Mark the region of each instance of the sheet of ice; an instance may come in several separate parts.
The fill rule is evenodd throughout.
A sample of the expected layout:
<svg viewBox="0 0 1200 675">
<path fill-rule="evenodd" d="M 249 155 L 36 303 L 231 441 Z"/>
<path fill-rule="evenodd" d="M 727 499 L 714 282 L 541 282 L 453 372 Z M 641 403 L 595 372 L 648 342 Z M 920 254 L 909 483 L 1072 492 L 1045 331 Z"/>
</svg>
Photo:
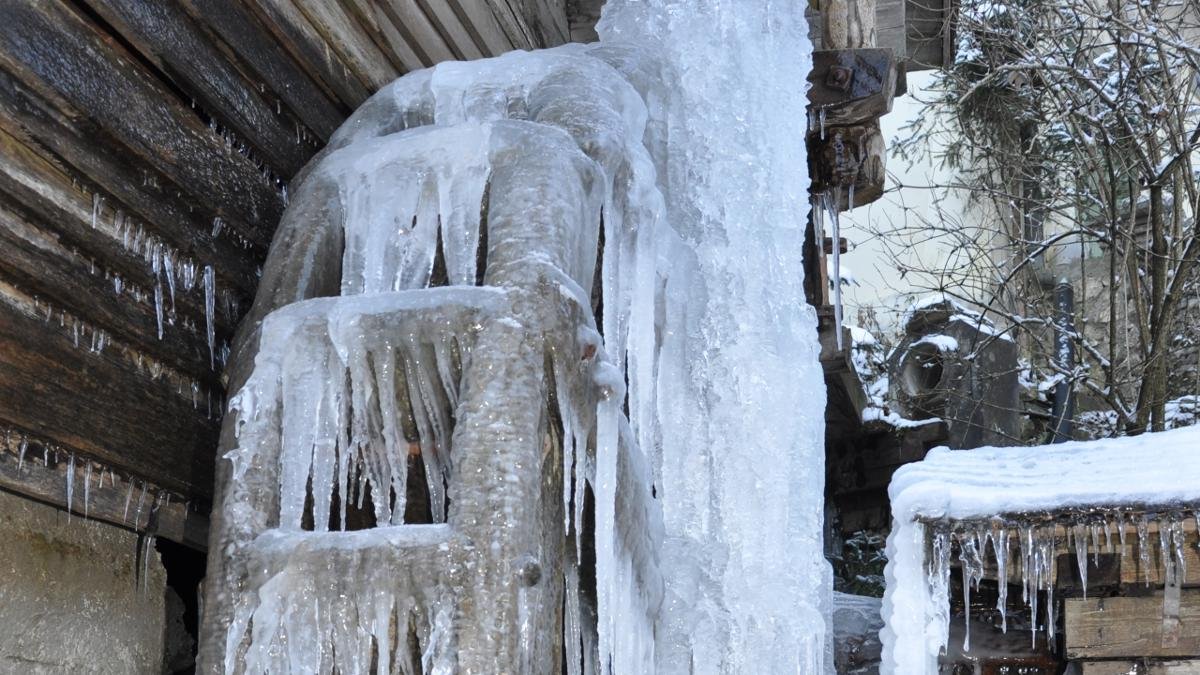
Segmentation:
<svg viewBox="0 0 1200 675">
<path fill-rule="evenodd" d="M 1035 525 L 1041 513 L 1059 513 L 1077 552 L 1099 551 L 1101 531 L 1111 532 L 1115 523 L 1123 556 L 1125 551 L 1125 512 L 1161 513 L 1164 560 L 1176 559 L 1182 545 L 1172 533 L 1200 507 L 1200 455 L 1194 451 L 1200 441 L 1200 426 L 1132 437 L 1029 447 L 983 448 L 972 450 L 933 449 L 922 462 L 907 465 L 896 472 L 889 490 L 893 514 L 893 529 L 888 541 L 887 589 L 882 609 L 886 624 L 882 634 L 885 673 L 904 674 L 936 673 L 938 653 L 945 647 L 948 633 L 948 554 L 952 539 L 974 538 L 972 523 L 990 523 L 1006 533 L 989 536 L 993 557 L 1011 566 L 1008 530 L 1017 532 L 1025 600 L 1038 617 L 1038 591 L 1053 593 L 1050 570 L 1057 528 Z M 1141 556 L 1147 556 L 1150 548 L 1146 519 L 1136 522 Z M 1053 596 L 1040 611 L 1046 615 L 1042 626 L 1053 632 Z M 925 556 L 930 547 L 935 552 L 930 560 Z"/>
<path fill-rule="evenodd" d="M 803 293 L 801 247 L 809 204 L 807 166 L 803 147 L 807 115 L 803 83 L 811 67 L 811 48 L 801 6 L 754 2 L 702 3 L 680 0 L 609 2 L 598 29 L 602 42 L 626 41 L 642 46 L 661 64 L 661 120 L 647 130 L 666 130 L 659 172 L 673 234 L 659 245 L 661 295 L 656 323 L 635 326 L 635 332 L 661 334 L 656 370 L 655 429 L 647 434 L 643 390 L 630 397 L 640 438 L 657 438 L 658 482 L 666 530 L 663 560 L 668 595 L 659 627 L 658 673 L 821 673 L 827 666 L 826 564 L 822 556 L 823 432 L 824 385 L 817 357 L 816 318 Z"/>
</svg>

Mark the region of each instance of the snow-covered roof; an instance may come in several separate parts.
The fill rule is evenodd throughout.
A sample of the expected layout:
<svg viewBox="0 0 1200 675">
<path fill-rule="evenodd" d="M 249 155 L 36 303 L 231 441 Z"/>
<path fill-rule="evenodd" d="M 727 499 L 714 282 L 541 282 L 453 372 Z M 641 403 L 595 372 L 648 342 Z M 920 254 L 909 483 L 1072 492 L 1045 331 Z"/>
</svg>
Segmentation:
<svg viewBox="0 0 1200 675">
<path fill-rule="evenodd" d="M 895 473 L 889 491 L 894 518 L 901 521 L 917 518 L 969 519 L 993 515 L 1099 506 L 1133 505 L 1163 508 L 1177 503 L 1200 500 L 1200 426 L 1129 437 L 1029 447 L 984 448 L 969 450 L 933 449 L 923 461 L 906 465 Z"/>
<path fill-rule="evenodd" d="M 982 576 L 983 558 L 990 543 L 1002 577 L 1014 539 L 1019 542 L 1021 572 L 1035 617 L 1037 591 L 1053 592 L 1053 577 L 1049 568 L 1058 541 L 1055 524 L 1061 520 L 1069 535 L 1074 528 L 1076 553 L 1086 560 L 1089 536 L 1078 532 L 1091 528 L 1094 547 L 1098 547 L 1100 529 L 1112 547 L 1112 513 L 1124 555 L 1125 512 L 1156 512 L 1160 528 L 1164 565 L 1181 555 L 1183 518 L 1197 518 L 1200 525 L 1200 425 L 1138 436 L 1032 447 L 982 448 L 971 450 L 933 449 L 923 461 L 904 466 L 894 475 L 889 491 L 894 521 L 887 545 L 886 590 L 882 611 L 883 674 L 937 673 L 937 657 L 949 637 L 948 589 L 951 534 L 945 521 L 960 521 L 953 535 L 960 545 L 959 557 L 975 582 Z M 1052 632 L 1054 604 L 1048 601 L 1043 609 L 1049 613 L 1045 626 Z M 1148 516 L 1141 515 L 1138 526 L 1139 539 L 1148 527 Z M 1057 518 L 1047 524 L 1037 525 L 1038 515 L 1048 513 Z M 998 607 L 1003 607 L 1006 592 L 1002 592 Z"/>
</svg>

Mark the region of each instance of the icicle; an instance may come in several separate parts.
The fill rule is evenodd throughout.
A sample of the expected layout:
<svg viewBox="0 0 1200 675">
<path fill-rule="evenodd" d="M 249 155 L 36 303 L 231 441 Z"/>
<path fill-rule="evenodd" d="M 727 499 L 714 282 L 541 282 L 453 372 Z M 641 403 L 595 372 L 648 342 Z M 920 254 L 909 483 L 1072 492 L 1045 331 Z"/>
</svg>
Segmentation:
<svg viewBox="0 0 1200 675">
<path fill-rule="evenodd" d="M 940 615 L 941 620 L 937 623 L 948 631 L 949 621 L 949 586 L 951 543 L 949 530 L 943 525 L 937 525 L 931 540 L 932 548 L 927 574 L 927 584 L 929 589 L 932 605 Z M 948 641 L 948 633 L 943 633 L 939 638 L 939 643 L 944 647 Z"/>
<path fill-rule="evenodd" d="M 1158 520 L 1159 550 L 1162 569 L 1161 581 L 1165 584 L 1170 585 L 1177 584 L 1175 558 L 1173 549 L 1172 534 L 1173 520 L 1168 514 L 1162 514 Z"/>
<path fill-rule="evenodd" d="M 959 533 L 960 559 L 961 566 L 964 608 L 964 634 L 963 651 L 967 652 L 970 648 L 970 592 L 972 584 L 977 587 L 983 575 L 983 563 L 981 554 L 979 538 L 976 533 Z"/>
<path fill-rule="evenodd" d="M 210 353 L 210 367 L 215 368 L 215 352 L 214 348 L 215 338 L 215 273 L 212 265 L 206 265 L 204 269 L 203 278 L 205 298 L 205 309 L 207 341 Z"/>
<path fill-rule="evenodd" d="M 142 575 L 143 593 L 148 589 L 148 583 L 149 561 L 151 552 L 154 548 L 156 537 L 152 535 L 145 537 L 144 550 L 142 557 Z"/>
<path fill-rule="evenodd" d="M 93 206 L 91 220 L 91 227 L 96 230 L 99 217 L 101 213 L 104 201 L 104 197 L 103 197 L 97 193 L 93 193 Z"/>
<path fill-rule="evenodd" d="M 1033 524 L 1022 525 L 1021 536 L 1021 543 L 1023 563 L 1023 599 L 1030 609 L 1031 623 L 1031 637 L 1032 645 L 1036 647 L 1038 607 L 1038 595 L 1040 584 L 1038 557 L 1038 551 L 1035 541 L 1035 534 Z"/>
<path fill-rule="evenodd" d="M 134 528 L 135 530 L 141 527 L 141 521 L 140 517 L 142 512 L 143 506 L 147 491 L 147 483 L 143 480 L 142 485 L 141 494 L 140 494 L 135 513 Z"/>
<path fill-rule="evenodd" d="M 84 501 L 83 512 L 85 520 L 89 517 L 89 506 L 91 485 L 90 480 L 92 469 L 92 465 L 91 461 L 87 461 L 84 479 Z"/>
<path fill-rule="evenodd" d="M 1177 577 L 1182 584 L 1186 578 L 1186 567 L 1185 544 L 1183 520 L 1181 515 L 1177 515 L 1171 518 L 1170 529 L 1172 548 L 1177 571 Z"/>
<path fill-rule="evenodd" d="M 214 238 L 218 237 L 222 230 L 224 225 L 224 221 L 220 216 L 216 216 L 213 220 L 213 224 L 211 232 L 211 236 Z"/>
<path fill-rule="evenodd" d="M 165 275 L 167 280 L 169 296 L 171 303 L 171 313 L 175 314 L 175 281 L 174 258 L 173 254 L 167 254 L 163 256 L 163 266 Z"/>
<path fill-rule="evenodd" d="M 1090 526 L 1091 542 L 1093 553 L 1092 552 L 1094 566 L 1099 566 L 1099 556 L 1101 551 L 1100 538 L 1100 526 L 1098 522 L 1093 521 Z"/>
<path fill-rule="evenodd" d="M 66 478 L 66 487 L 67 517 L 70 523 L 72 510 L 74 479 L 74 473 L 75 457 L 73 453 L 69 455 Z"/>
<path fill-rule="evenodd" d="M 1139 554 L 1139 561 L 1142 568 L 1144 582 L 1147 587 L 1151 582 L 1150 571 L 1151 558 L 1149 549 L 1148 528 L 1148 515 L 1142 514 L 1136 523 Z"/>
<path fill-rule="evenodd" d="M 157 323 L 158 339 L 162 341 L 163 335 L 163 323 L 164 315 L 162 281 L 162 254 L 160 245 L 155 245 L 153 253 L 152 269 L 155 278 L 154 293 L 154 298 L 156 319 Z"/>
<path fill-rule="evenodd" d="M 848 186 L 847 191 L 847 203 L 848 207 L 847 210 L 850 211 L 855 208 L 855 183 L 851 182 Z"/>
<path fill-rule="evenodd" d="M 1110 554 L 1114 552 L 1114 548 L 1112 528 L 1112 521 L 1105 515 L 1104 524 L 1104 528 L 1105 548 L 1106 552 Z"/>
<path fill-rule="evenodd" d="M 23 437 L 22 437 L 19 448 L 18 455 L 18 475 L 21 471 L 28 446 L 28 439 Z"/>
<path fill-rule="evenodd" d="M 1007 565 L 1009 532 L 1007 526 L 1002 524 L 998 532 L 993 534 L 993 546 L 996 557 L 997 565 L 998 595 L 997 605 L 1001 618 L 1002 633 L 1006 633 L 1007 629 L 1006 612 L 1008 589 Z"/>
<path fill-rule="evenodd" d="M 820 138 L 822 141 L 825 140 L 826 115 L 826 110 L 823 105 L 819 110 L 819 120 Z"/>
<path fill-rule="evenodd" d="M 1076 524 L 1073 528 L 1072 532 L 1075 548 L 1075 555 L 1082 588 L 1083 596 L 1086 600 L 1087 594 L 1087 577 L 1088 537 L 1086 526 L 1082 524 Z"/>
<path fill-rule="evenodd" d="M 1056 541 L 1055 526 L 1051 525 L 1044 529 L 1045 535 L 1040 538 L 1038 551 L 1039 563 L 1039 578 L 1044 581 L 1047 594 L 1046 607 L 1048 643 L 1053 644 L 1056 627 L 1054 599 L 1054 552 L 1056 548 Z M 1084 558 L 1086 565 L 1086 554 Z"/>
<path fill-rule="evenodd" d="M 134 487 L 134 482 L 131 477 L 128 482 L 127 496 L 125 502 L 122 524 L 126 524 Z"/>
</svg>

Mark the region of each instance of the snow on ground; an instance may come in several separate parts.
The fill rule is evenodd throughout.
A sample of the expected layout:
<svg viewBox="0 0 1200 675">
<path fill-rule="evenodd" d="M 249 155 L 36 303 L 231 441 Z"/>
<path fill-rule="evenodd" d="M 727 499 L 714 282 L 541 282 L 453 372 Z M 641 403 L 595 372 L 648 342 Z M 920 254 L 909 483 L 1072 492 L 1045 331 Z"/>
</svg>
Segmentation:
<svg viewBox="0 0 1200 675">
<path fill-rule="evenodd" d="M 1052 591 L 1049 570 L 1056 544 L 1055 527 L 1040 527 L 1033 521 L 1039 513 L 1068 511 L 1072 517 L 1057 522 L 1074 531 L 1076 546 L 1087 552 L 1089 529 L 1095 546 L 1100 546 L 1100 531 L 1111 547 L 1114 520 L 1123 543 L 1125 530 L 1124 513 L 1134 510 L 1159 514 L 1164 560 L 1171 561 L 1182 552 L 1182 521 L 1200 502 L 1200 426 L 1153 434 L 1043 446 L 965 450 L 933 449 L 923 461 L 903 466 L 894 476 L 889 490 L 894 525 L 888 541 L 887 588 L 883 605 L 884 673 L 935 673 L 938 654 L 946 644 L 949 622 L 948 597 L 950 537 L 957 539 L 965 575 L 978 583 L 989 541 L 1001 567 L 1018 562 L 1006 560 L 1012 539 L 1017 541 L 1027 593 L 1036 604 L 1037 590 Z M 988 524 L 967 526 L 951 532 L 953 521 L 982 520 Z M 1143 516 L 1135 525 L 1143 542 L 1149 521 Z M 1042 609 L 1053 612 L 1053 602 Z"/>
</svg>

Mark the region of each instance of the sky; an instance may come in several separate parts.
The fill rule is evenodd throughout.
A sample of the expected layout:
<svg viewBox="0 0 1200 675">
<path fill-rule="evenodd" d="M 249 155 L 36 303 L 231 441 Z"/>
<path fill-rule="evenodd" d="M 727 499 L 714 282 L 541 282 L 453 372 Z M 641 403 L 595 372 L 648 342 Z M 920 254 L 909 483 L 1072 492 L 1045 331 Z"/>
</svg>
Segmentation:
<svg viewBox="0 0 1200 675">
<path fill-rule="evenodd" d="M 917 118 L 934 79 L 935 70 L 907 74 L 908 94 L 894 99 L 893 111 L 881 118 L 881 128 L 888 151 L 887 165 L 888 179 L 887 191 L 879 200 L 842 215 L 843 236 L 848 239 L 850 249 L 841 262 L 844 274 L 849 269 L 855 282 L 843 289 L 846 323 L 857 323 L 860 307 L 875 307 L 883 328 L 891 328 L 897 311 L 902 311 L 911 301 L 910 295 L 915 291 L 909 280 L 901 277 L 890 249 L 871 234 L 872 230 L 922 215 L 931 219 L 935 216 L 932 191 L 924 186 L 946 182 L 952 175 L 949 170 L 937 167 L 929 160 L 910 167 L 907 161 L 895 155 L 896 139 L 909 133 L 903 129 Z M 945 255 L 929 242 L 912 242 L 904 251 L 908 260 L 936 260 Z M 955 208 L 946 201 L 942 208 Z"/>
</svg>

